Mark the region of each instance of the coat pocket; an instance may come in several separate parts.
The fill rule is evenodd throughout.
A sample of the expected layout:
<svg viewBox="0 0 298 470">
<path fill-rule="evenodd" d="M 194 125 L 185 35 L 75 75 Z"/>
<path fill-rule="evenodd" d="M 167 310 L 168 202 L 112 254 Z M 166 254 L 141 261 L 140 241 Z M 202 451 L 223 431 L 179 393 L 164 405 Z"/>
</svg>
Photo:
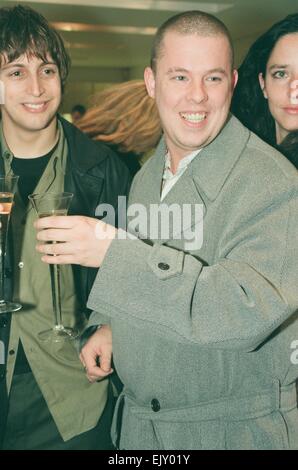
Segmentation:
<svg viewBox="0 0 298 470">
<path fill-rule="evenodd" d="M 153 425 L 156 437 L 159 443 L 161 449 L 168 450 L 180 450 L 201 449 L 201 431 L 199 423 L 175 422 L 157 421 L 153 421 Z"/>
<path fill-rule="evenodd" d="M 178 422 L 154 421 L 153 424 L 157 440 L 158 440 L 161 448 L 167 450 L 221 450 L 225 448 L 225 428 L 219 420 L 213 421 L 189 422 Z"/>
<path fill-rule="evenodd" d="M 226 424 L 226 445 L 228 450 L 282 450 L 289 449 L 289 443 L 287 426 L 283 417 L 279 411 L 274 411 L 274 413 L 254 419 L 240 421 L 230 422 Z"/>
</svg>

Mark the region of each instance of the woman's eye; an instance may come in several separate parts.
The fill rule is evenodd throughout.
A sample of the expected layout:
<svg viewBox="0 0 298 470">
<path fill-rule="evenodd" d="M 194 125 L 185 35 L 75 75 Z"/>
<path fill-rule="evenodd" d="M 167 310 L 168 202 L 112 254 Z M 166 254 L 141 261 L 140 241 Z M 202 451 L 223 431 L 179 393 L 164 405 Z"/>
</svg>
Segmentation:
<svg viewBox="0 0 298 470">
<path fill-rule="evenodd" d="M 272 78 L 285 78 L 287 77 L 287 73 L 285 71 L 281 70 L 274 72 L 272 76 L 274 77 Z"/>
</svg>

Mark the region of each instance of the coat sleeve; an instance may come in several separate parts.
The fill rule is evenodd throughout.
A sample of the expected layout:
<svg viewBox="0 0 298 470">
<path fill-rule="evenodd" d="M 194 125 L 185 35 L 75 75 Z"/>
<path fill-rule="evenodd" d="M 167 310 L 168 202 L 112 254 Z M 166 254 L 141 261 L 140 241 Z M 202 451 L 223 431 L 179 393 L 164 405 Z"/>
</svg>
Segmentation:
<svg viewBox="0 0 298 470">
<path fill-rule="evenodd" d="M 132 180 L 132 178 L 126 166 L 112 150 L 108 149 L 108 158 L 105 167 L 105 187 L 103 193 L 101 193 L 99 203 L 104 203 L 113 206 L 115 211 L 115 227 L 122 226 L 126 219 L 126 204 Z"/>
<path fill-rule="evenodd" d="M 241 221 L 234 220 L 222 237 L 218 247 L 218 255 L 213 265 L 206 265 L 197 257 L 164 245 L 149 245 L 140 240 L 114 240 L 99 271 L 89 299 L 89 308 L 98 309 L 108 316 L 133 322 L 141 328 L 151 329 L 159 335 L 184 343 L 195 343 L 203 347 L 212 347 L 250 351 L 258 346 L 298 308 L 297 288 L 298 284 L 298 249 L 297 244 L 298 204 L 297 189 L 290 195 L 279 194 L 269 207 L 267 201 L 263 201 L 263 207 L 251 208 L 246 215 L 241 214 Z M 204 234 L 205 239 L 210 234 Z"/>
<path fill-rule="evenodd" d="M 104 184 L 101 185 L 97 195 L 96 207 L 95 214 L 91 213 L 87 215 L 105 220 L 102 216 L 102 211 L 98 211 L 98 207 L 108 207 L 113 208 L 113 216 L 111 220 L 106 220 L 106 222 L 111 223 L 117 227 L 122 224 L 126 213 L 126 201 L 128 197 L 131 181 L 131 176 L 127 168 L 113 151 L 103 145 L 98 143 L 98 152 L 104 150 L 108 157 L 98 164 L 98 167 L 93 170 L 98 171 L 104 176 Z M 87 300 L 96 276 L 98 269 L 74 266 L 74 270 L 77 271 L 77 278 L 81 280 L 81 289 L 86 285 L 86 293 L 83 298 Z M 94 319 L 100 316 L 99 312 L 98 315 L 93 315 L 93 322 L 90 318 L 91 325 L 99 324 L 108 321 L 98 320 Z M 90 310 L 85 314 L 89 320 L 90 315 Z M 87 303 L 84 299 L 83 303 Z"/>
</svg>

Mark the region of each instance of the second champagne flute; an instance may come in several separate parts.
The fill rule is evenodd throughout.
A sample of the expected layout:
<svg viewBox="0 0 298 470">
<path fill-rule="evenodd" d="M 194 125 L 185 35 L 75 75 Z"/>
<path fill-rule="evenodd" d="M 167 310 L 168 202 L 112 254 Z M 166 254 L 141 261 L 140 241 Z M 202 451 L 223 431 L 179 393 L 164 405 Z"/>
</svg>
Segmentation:
<svg viewBox="0 0 298 470">
<path fill-rule="evenodd" d="M 42 341 L 61 342 L 74 339 L 78 336 L 78 331 L 72 328 L 64 326 L 62 322 L 62 315 L 60 285 L 60 265 L 50 264 L 49 266 L 50 270 L 53 307 L 55 319 L 55 324 L 52 329 L 43 331 L 38 334 L 39 339 Z M 28 197 L 39 218 L 51 216 L 56 216 L 67 215 L 67 214 L 73 194 L 65 192 L 63 193 L 55 193 L 33 194 Z M 53 241 L 48 243 L 57 243 Z"/>
</svg>

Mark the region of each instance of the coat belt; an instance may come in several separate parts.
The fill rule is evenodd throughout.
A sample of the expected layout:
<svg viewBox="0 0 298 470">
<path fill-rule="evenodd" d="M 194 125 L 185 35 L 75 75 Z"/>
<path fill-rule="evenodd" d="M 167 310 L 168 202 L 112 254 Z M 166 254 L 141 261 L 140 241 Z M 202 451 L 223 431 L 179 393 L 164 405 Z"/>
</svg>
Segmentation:
<svg viewBox="0 0 298 470">
<path fill-rule="evenodd" d="M 163 409 L 162 406 L 158 412 L 154 412 L 151 408 L 150 404 L 146 406 L 138 404 L 130 393 L 126 389 L 122 392 L 118 399 L 115 411 L 112 432 L 114 436 L 119 436 L 119 425 L 121 421 L 121 416 L 124 405 L 128 407 L 129 412 L 141 419 L 156 421 L 179 422 L 195 422 L 215 420 L 239 421 L 256 418 L 270 414 L 275 411 L 287 412 L 297 407 L 297 397 L 296 384 L 294 383 L 286 386 L 274 385 L 270 389 L 262 390 L 252 395 L 237 397 L 225 397 L 217 400 L 200 403 L 196 405 L 179 408 Z"/>
</svg>

